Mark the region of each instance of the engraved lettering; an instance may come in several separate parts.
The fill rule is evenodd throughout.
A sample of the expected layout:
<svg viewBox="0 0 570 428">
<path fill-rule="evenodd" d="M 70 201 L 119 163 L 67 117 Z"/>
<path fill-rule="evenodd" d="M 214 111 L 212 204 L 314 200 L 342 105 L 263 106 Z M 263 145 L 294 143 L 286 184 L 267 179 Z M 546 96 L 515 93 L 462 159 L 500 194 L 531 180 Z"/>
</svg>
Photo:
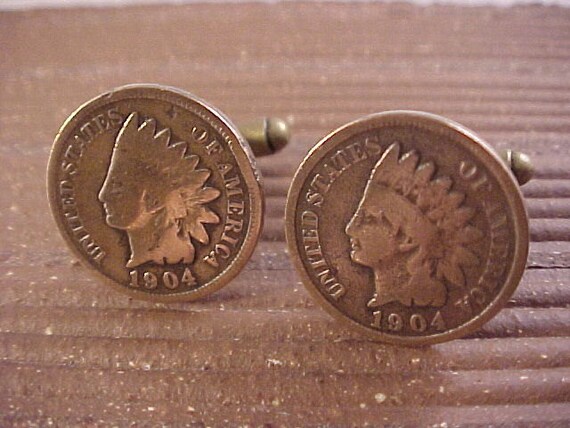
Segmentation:
<svg viewBox="0 0 570 428">
<path fill-rule="evenodd" d="M 382 316 L 382 311 L 375 311 L 372 313 L 373 317 L 373 321 L 371 324 L 372 326 L 376 328 L 381 329 L 382 325 L 381 326 Z"/>
<path fill-rule="evenodd" d="M 333 167 L 340 172 L 345 171 L 351 165 L 350 160 L 350 156 L 342 150 L 340 150 L 330 157 L 330 162 Z"/>
<path fill-rule="evenodd" d="M 218 170 L 222 176 L 227 194 L 226 218 L 222 234 L 218 243 L 215 244 L 213 250 L 202 259 L 209 265 L 216 268 L 220 267 L 220 260 L 225 260 L 229 259 L 232 253 L 233 249 L 237 248 L 241 236 L 240 235 L 244 227 L 244 221 L 243 216 L 245 211 L 244 192 L 241 181 L 238 175 L 233 175 L 234 167 L 229 164 L 219 164 Z"/>
<path fill-rule="evenodd" d="M 311 211 L 304 211 L 301 216 L 302 224 L 311 229 L 306 229 L 312 233 L 311 237 L 312 236 L 317 236 L 316 229 L 318 226 L 318 218 L 317 214 Z"/>
<path fill-rule="evenodd" d="M 459 173 L 461 177 L 467 180 L 470 180 L 474 178 L 478 171 L 476 165 L 471 162 L 467 161 L 461 161 L 460 164 L 459 169 Z"/>
<path fill-rule="evenodd" d="M 228 197 L 230 197 L 243 194 L 243 190 L 241 186 L 240 185 L 241 183 L 239 178 L 237 175 L 231 178 L 227 179 L 226 179 L 224 183 L 227 190 Z"/>
<path fill-rule="evenodd" d="M 308 203 L 317 207 L 321 207 L 324 201 L 325 194 L 329 191 L 332 184 L 351 166 L 366 159 L 372 155 L 376 155 L 381 152 L 381 148 L 376 138 L 368 137 L 363 140 L 349 145 L 345 148 L 337 151 L 327 159 L 322 168 L 322 173 L 316 173 L 312 178 L 310 182 L 310 186 L 306 193 L 305 197 Z"/>
<path fill-rule="evenodd" d="M 318 215 L 312 211 L 304 211 L 301 215 L 301 234 L 303 241 L 303 246 L 307 260 L 313 272 L 328 295 L 335 300 L 339 300 L 346 292 L 346 287 L 338 281 L 332 270 L 327 264 L 324 258 L 320 244 L 318 230 Z"/>
<path fill-rule="evenodd" d="M 324 169 L 326 174 L 331 182 L 335 180 L 337 177 L 341 175 L 341 171 L 338 170 L 324 163 L 323 168 Z"/>
<path fill-rule="evenodd" d="M 427 322 L 424 316 L 423 316 L 419 314 L 412 314 L 410 318 L 410 326 L 413 331 L 418 332 L 424 332 L 427 328 Z"/>
<path fill-rule="evenodd" d="M 158 280 L 155 274 L 151 272 L 145 272 L 143 275 L 144 284 L 143 284 L 145 288 L 149 289 L 153 289 L 157 288 L 158 284 Z"/>
<path fill-rule="evenodd" d="M 112 127 L 117 127 L 122 123 L 123 119 L 123 117 L 117 109 L 113 108 L 112 108 L 107 111 L 107 116 L 109 120 L 109 126 Z"/>
<path fill-rule="evenodd" d="M 77 149 L 80 147 L 83 147 L 82 143 L 81 145 L 69 145 L 66 149 L 64 155 L 65 159 L 71 162 L 73 161 L 77 161 L 81 155 L 81 151 Z"/>
<path fill-rule="evenodd" d="M 467 311 L 471 314 L 473 312 L 473 308 L 471 302 L 470 297 L 467 293 L 460 298 L 454 302 L 454 306 L 458 308 L 463 311 Z"/>
<path fill-rule="evenodd" d="M 73 235 L 79 244 L 83 252 L 96 264 L 101 264 L 106 254 L 105 252 L 85 229 L 78 213 L 75 198 L 75 189 L 72 181 L 68 180 L 63 180 L 59 182 L 60 201 L 65 220 Z"/>
<path fill-rule="evenodd" d="M 129 286 L 133 288 L 140 288 L 142 286 L 147 289 L 157 289 L 163 287 L 169 290 L 175 290 L 179 288 L 181 283 L 182 284 L 188 287 L 196 285 L 196 279 L 189 268 L 185 268 L 181 278 L 179 277 L 177 273 L 168 270 L 158 275 L 153 272 L 147 271 L 142 272 L 142 285 L 140 282 L 138 270 L 134 269 L 129 272 L 130 278 Z"/>
<path fill-rule="evenodd" d="M 476 304 L 481 305 L 482 305 L 486 302 L 487 298 L 486 299 L 486 294 L 482 289 L 478 287 L 475 287 L 469 291 L 472 299 L 474 300 Z"/>
<path fill-rule="evenodd" d="M 63 172 L 63 173 L 67 174 L 71 176 L 75 175 L 77 172 L 77 167 L 74 162 L 72 162 L 66 159 L 64 159 L 61 164 L 61 168 Z"/>
<path fill-rule="evenodd" d="M 179 282 L 178 278 L 174 273 L 169 271 L 165 271 L 162 276 L 163 282 L 166 288 L 173 290 L 179 287 Z"/>
<path fill-rule="evenodd" d="M 403 327 L 403 321 L 401 315 L 400 315 L 396 313 L 393 313 L 388 316 L 388 330 L 392 331 L 397 332 L 401 331 Z"/>
<path fill-rule="evenodd" d="M 311 182 L 311 186 L 313 186 L 318 192 L 322 193 L 326 193 L 328 190 L 330 186 L 329 182 L 321 175 L 316 173 Z"/>
<path fill-rule="evenodd" d="M 197 284 L 197 282 L 193 274 L 189 268 L 185 268 L 181 281 L 181 282 L 187 286 L 193 286 Z"/>
<path fill-rule="evenodd" d="M 138 280 L 138 271 L 136 270 L 132 270 L 129 272 L 130 278 L 130 286 L 134 288 L 138 288 L 139 287 Z"/>
<path fill-rule="evenodd" d="M 208 138 L 208 134 L 207 131 L 201 128 L 194 126 L 191 131 L 191 136 L 194 141 L 201 144 L 205 143 Z"/>
<path fill-rule="evenodd" d="M 206 149 L 207 154 L 211 156 L 211 155 L 222 152 L 222 149 L 223 151 L 221 144 L 216 140 L 214 140 L 207 144 Z"/>
<path fill-rule="evenodd" d="M 243 227 L 243 219 L 239 219 L 239 220 L 232 218 L 228 217 L 228 218 L 224 227 L 224 233 L 229 232 L 233 232 L 238 234 L 242 231 Z"/>
<path fill-rule="evenodd" d="M 102 114 L 98 114 L 100 115 L 95 116 L 93 120 L 97 126 L 98 130 L 97 129 L 98 133 L 100 133 L 104 131 L 109 128 L 108 127 L 110 122 L 108 121 L 106 116 Z"/>
<path fill-rule="evenodd" d="M 364 146 L 365 150 L 369 155 L 370 156 L 379 154 L 382 150 L 382 148 L 376 137 L 369 137 L 365 139 Z"/>
<path fill-rule="evenodd" d="M 353 164 L 359 161 L 364 160 L 368 158 L 368 154 L 365 149 L 363 144 L 361 143 L 355 143 L 347 146 L 346 149 L 350 155 L 353 160 Z"/>
<path fill-rule="evenodd" d="M 382 311 L 372 311 L 373 320 L 370 325 L 381 330 L 385 329 L 391 332 L 399 332 L 405 329 L 407 325 L 411 331 L 422 333 L 428 330 L 428 320 L 424 315 L 417 313 L 413 313 L 410 317 L 405 319 L 400 313 L 390 313 L 386 318 L 386 325 L 383 324 L 384 320 Z M 440 331 L 446 330 L 446 326 L 441 314 L 438 310 L 429 325 L 433 330 Z"/>
<path fill-rule="evenodd" d="M 502 284 L 502 278 L 508 265 L 507 261 L 509 254 L 509 245 L 508 222 L 507 216 L 505 215 L 500 206 L 496 203 L 484 201 L 483 208 L 488 222 L 490 226 L 490 242 L 489 253 L 485 267 L 481 276 L 478 281 L 478 285 L 481 290 L 493 291 Z"/>
<path fill-rule="evenodd" d="M 82 125 L 80 128 L 81 133 L 87 137 L 87 142 L 91 142 L 96 137 L 97 133 L 97 125 L 96 125 L 94 120 L 92 120 Z"/>
<path fill-rule="evenodd" d="M 440 312 L 441 311 L 437 311 L 431 323 L 430 324 L 431 327 L 438 331 L 443 331 L 447 329 L 446 324 Z"/>
<path fill-rule="evenodd" d="M 321 207 L 324 201 L 324 197 L 321 193 L 316 192 L 312 189 L 308 189 L 306 196 L 306 199 L 308 203 L 317 207 Z"/>
<path fill-rule="evenodd" d="M 490 182 L 486 173 L 480 172 L 478 167 L 473 163 L 469 161 L 460 161 L 459 168 L 459 175 L 468 182 L 469 182 L 473 190 L 477 190 L 482 189 L 488 191 L 493 191 L 492 186 Z"/>
<path fill-rule="evenodd" d="M 75 175 L 77 171 L 77 164 L 80 160 L 84 152 L 87 145 L 92 142 L 95 137 L 108 130 L 119 125 L 122 118 L 119 112 L 114 109 L 110 109 L 103 114 L 96 115 L 93 119 L 81 125 L 78 132 L 73 135 L 71 143 L 65 148 L 61 166 L 62 172 L 71 176 Z"/>
<path fill-rule="evenodd" d="M 242 200 L 240 201 L 229 201 L 228 204 L 228 208 L 227 213 L 231 215 L 242 216 L 244 213 L 244 201 Z"/>
<path fill-rule="evenodd" d="M 200 127 L 194 126 L 191 130 L 191 139 L 196 143 L 205 146 L 206 151 L 209 156 L 213 155 L 217 153 L 221 153 L 223 150 L 222 146 L 216 138 L 210 138 L 209 132 Z"/>
</svg>

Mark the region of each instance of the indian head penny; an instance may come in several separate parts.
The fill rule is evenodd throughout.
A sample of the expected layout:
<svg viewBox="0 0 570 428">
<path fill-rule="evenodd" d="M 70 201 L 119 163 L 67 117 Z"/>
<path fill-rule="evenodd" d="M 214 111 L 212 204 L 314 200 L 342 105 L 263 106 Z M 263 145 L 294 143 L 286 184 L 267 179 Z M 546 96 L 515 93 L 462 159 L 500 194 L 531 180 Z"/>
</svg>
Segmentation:
<svg viewBox="0 0 570 428">
<path fill-rule="evenodd" d="M 432 344 L 459 337 L 476 330 L 500 310 L 517 286 L 525 266 L 528 250 L 528 219 L 518 184 L 509 169 L 487 144 L 463 126 L 438 116 L 420 112 L 395 111 L 372 115 L 344 126 L 321 140 L 309 153 L 297 171 L 289 191 L 286 210 L 286 233 L 291 255 L 306 287 L 329 313 L 369 336 L 388 343 L 410 345 Z"/>
<path fill-rule="evenodd" d="M 48 165 L 48 197 L 57 226 L 74 254 L 87 266 L 100 274 L 110 284 L 134 297 L 161 301 L 192 300 L 219 289 L 238 273 L 252 253 L 261 229 L 263 205 L 258 176 L 249 147 L 234 125 L 221 113 L 190 94 L 176 89 L 153 85 L 130 85 L 104 94 L 86 103 L 68 118 L 56 136 Z"/>
</svg>

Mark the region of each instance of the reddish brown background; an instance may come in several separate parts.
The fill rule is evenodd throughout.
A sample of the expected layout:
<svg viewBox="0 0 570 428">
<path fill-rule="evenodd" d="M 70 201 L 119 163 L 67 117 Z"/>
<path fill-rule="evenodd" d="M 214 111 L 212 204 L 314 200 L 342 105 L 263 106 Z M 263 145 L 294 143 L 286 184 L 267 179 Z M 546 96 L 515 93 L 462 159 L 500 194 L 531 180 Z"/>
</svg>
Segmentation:
<svg viewBox="0 0 570 428">
<path fill-rule="evenodd" d="M 280 3 L 166 6 L 0 13 L 0 288 L 0 425 L 147 425 L 164 424 L 228 425 L 360 425 L 451 426 L 460 425 L 568 426 L 570 422 L 570 149 L 570 9 L 529 7 L 507 9 L 373 4 Z M 536 160 L 538 178 L 524 188 L 531 217 L 532 242 L 527 271 L 510 305 L 473 337 L 423 349 L 403 349 L 377 344 L 344 329 L 311 301 L 288 260 L 283 239 L 283 207 L 292 172 L 308 148 L 329 131 L 364 114 L 395 108 L 420 109 L 442 114 L 471 127 L 496 146 L 524 150 Z M 246 270 L 229 286 L 209 298 L 193 304 L 154 304 L 130 300 L 94 280 L 70 255 L 50 218 L 44 187 L 45 168 L 52 139 L 66 116 L 84 101 L 112 87 L 134 82 L 154 82 L 182 87 L 212 102 L 238 122 L 261 115 L 277 115 L 286 118 L 296 130 L 292 146 L 276 158 L 260 160 L 268 203 L 264 237 Z"/>
</svg>

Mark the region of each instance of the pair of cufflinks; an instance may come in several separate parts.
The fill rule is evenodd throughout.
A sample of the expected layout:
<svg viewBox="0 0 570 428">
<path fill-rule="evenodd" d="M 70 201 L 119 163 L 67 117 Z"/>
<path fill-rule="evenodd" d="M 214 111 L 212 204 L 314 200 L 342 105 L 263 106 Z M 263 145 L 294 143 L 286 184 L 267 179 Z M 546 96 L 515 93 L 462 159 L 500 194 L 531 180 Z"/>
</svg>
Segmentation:
<svg viewBox="0 0 570 428">
<path fill-rule="evenodd" d="M 285 225 L 290 255 L 309 291 L 329 313 L 372 338 L 393 344 L 423 345 L 457 338 L 473 331 L 494 316 L 511 296 L 523 273 L 528 252 L 528 217 L 518 185 L 530 180 L 532 169 L 527 156 L 509 151 L 502 158 L 474 133 L 447 119 L 423 112 L 395 111 L 372 115 L 348 124 L 327 135 L 310 150 L 296 172 L 287 197 Z M 263 194 L 254 156 L 274 153 L 287 144 L 289 131 L 283 121 L 270 119 L 239 131 L 223 113 L 185 91 L 157 85 L 130 85 L 105 93 L 83 105 L 66 120 L 56 137 L 48 165 L 48 197 L 57 226 L 74 254 L 115 288 L 137 298 L 164 302 L 196 300 L 223 287 L 243 268 L 255 248 L 263 223 Z"/>
</svg>

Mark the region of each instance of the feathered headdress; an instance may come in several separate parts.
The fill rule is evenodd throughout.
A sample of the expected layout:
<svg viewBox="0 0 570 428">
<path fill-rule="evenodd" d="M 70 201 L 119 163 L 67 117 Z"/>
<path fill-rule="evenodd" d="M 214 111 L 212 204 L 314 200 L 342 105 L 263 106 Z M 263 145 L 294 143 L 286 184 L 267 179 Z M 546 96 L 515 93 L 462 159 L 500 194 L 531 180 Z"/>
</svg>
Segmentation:
<svg viewBox="0 0 570 428">
<path fill-rule="evenodd" d="M 205 205 L 220 196 L 220 191 L 214 188 L 203 186 L 212 173 L 207 169 L 196 169 L 200 160 L 198 156 L 189 153 L 187 143 L 182 141 L 173 143 L 170 128 L 165 128 L 156 133 L 156 120 L 147 118 L 140 126 L 137 112 L 130 114 L 124 123 L 116 139 L 113 160 L 114 167 L 133 171 L 134 178 L 140 181 L 142 186 L 149 190 L 146 195 L 149 211 L 156 212 L 161 211 L 161 218 L 165 220 L 165 226 L 174 222 L 178 227 L 178 235 L 180 239 L 187 240 L 191 247 L 190 236 L 203 244 L 209 243 L 209 237 L 204 225 L 208 223 L 215 224 L 219 223 L 219 217 Z M 157 244 L 161 236 L 161 228 L 157 225 L 155 236 Z"/>
<path fill-rule="evenodd" d="M 432 162 L 420 163 L 418 153 L 411 150 L 400 157 L 400 146 L 396 142 L 386 150 L 373 169 L 365 191 L 365 197 L 374 198 L 380 202 L 382 210 L 391 223 L 405 232 L 408 240 L 400 246 L 404 249 L 420 248 L 416 262 L 422 263 L 429 261 L 432 266 L 433 274 L 440 280 L 444 278 L 451 283 L 461 287 L 465 286 L 465 277 L 462 267 L 479 264 L 477 256 L 465 246 L 481 238 L 481 232 L 468 223 L 474 215 L 474 209 L 463 206 L 465 195 L 461 192 L 451 190 L 453 184 L 451 179 L 446 176 L 434 178 L 435 167 Z"/>
</svg>

